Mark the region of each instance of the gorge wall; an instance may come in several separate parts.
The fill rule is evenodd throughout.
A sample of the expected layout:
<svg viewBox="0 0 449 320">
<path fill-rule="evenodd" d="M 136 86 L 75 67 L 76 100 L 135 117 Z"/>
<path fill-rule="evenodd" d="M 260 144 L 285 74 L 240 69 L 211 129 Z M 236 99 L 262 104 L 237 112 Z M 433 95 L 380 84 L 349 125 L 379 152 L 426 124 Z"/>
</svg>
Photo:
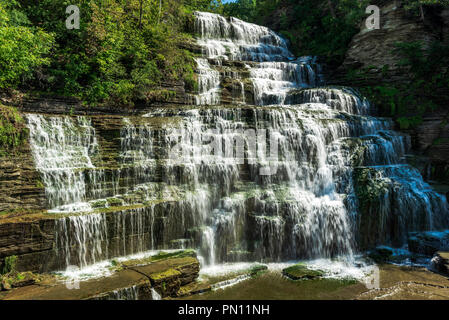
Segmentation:
<svg viewBox="0 0 449 320">
<path fill-rule="evenodd" d="M 378 5 L 381 9 L 381 30 L 367 30 L 364 20 L 361 24 L 360 32 L 353 39 L 349 46 L 344 62 L 337 70 L 331 71 L 329 78 L 330 83 L 360 87 L 407 83 L 411 80 L 410 70 L 400 64 L 404 57 L 393 50 L 396 43 L 413 42 L 420 42 L 426 50 L 437 40 L 449 44 L 449 9 L 443 9 L 436 7 L 427 8 L 424 21 L 419 17 L 404 9 L 402 1 L 372 1 L 372 4 Z M 414 158 L 413 163 L 420 168 L 426 179 L 448 182 L 449 164 L 449 128 L 448 119 L 449 89 L 438 91 L 435 102 L 439 106 L 432 111 L 427 111 L 422 117 L 422 123 L 412 129 L 404 131 L 411 135 L 414 152 L 424 158 Z M 367 70 L 361 78 L 348 80 L 345 75 L 352 70 Z M 414 110 L 410 110 L 409 116 L 414 116 Z"/>
<path fill-rule="evenodd" d="M 293 259 L 344 257 L 352 258 L 355 253 L 380 244 L 403 245 L 411 231 L 443 229 L 449 227 L 447 199 L 433 190 L 416 169 L 405 162 L 411 144 L 408 135 L 394 131 L 392 119 L 376 117 L 374 107 L 353 89 L 322 86 L 321 67 L 313 57 L 294 58 L 283 38 L 268 28 L 213 14 L 197 12 L 195 16 L 196 47 L 202 54 L 196 57 L 198 92 L 185 92 L 183 103 L 149 106 L 120 114 L 112 108 L 109 114 L 99 109 L 84 111 L 76 103 L 66 106 L 57 99 L 49 102 L 45 113 L 39 113 L 43 101 L 32 101 L 22 106 L 29 131 L 30 154 L 43 186 L 46 201 L 31 202 L 38 209 L 45 205 L 46 212 L 7 212 L 0 220 L 0 261 L 12 255 L 19 256 L 18 268 L 42 272 L 63 269 L 71 264 L 84 267 L 103 260 L 156 249 L 195 248 L 207 265 L 233 261 L 282 261 Z"/>
</svg>

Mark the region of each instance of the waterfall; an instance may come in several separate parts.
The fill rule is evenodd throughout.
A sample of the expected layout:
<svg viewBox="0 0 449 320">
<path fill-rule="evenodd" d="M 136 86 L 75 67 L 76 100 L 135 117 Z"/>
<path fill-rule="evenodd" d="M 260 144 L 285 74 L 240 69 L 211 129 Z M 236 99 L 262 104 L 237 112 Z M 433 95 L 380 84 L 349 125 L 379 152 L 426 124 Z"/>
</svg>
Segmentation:
<svg viewBox="0 0 449 320">
<path fill-rule="evenodd" d="M 153 108 L 144 116 L 124 118 L 118 130 L 116 121 L 106 130 L 97 130 L 90 117 L 27 115 L 34 158 L 46 190 L 49 208 L 73 214 L 57 220 L 57 245 L 64 267 L 73 264 L 83 266 L 105 259 L 152 250 L 190 247 L 196 249 L 206 265 L 235 261 L 282 261 L 307 258 L 351 257 L 359 250 L 381 244 L 404 244 L 409 231 L 442 229 L 449 226 L 447 200 L 424 181 L 418 171 L 407 164 L 404 158 L 411 148 L 410 137 L 395 131 L 392 119 L 374 117 L 375 111 L 369 101 L 352 89 L 323 87 L 319 67 L 312 57 L 293 58 L 283 38 L 267 28 L 209 13 L 195 12 L 195 33 L 204 55 L 196 59 L 199 91 L 192 101 L 195 105 Z M 239 88 L 231 94 L 233 106 L 222 105 L 230 88 Z M 254 105 L 248 105 L 250 91 L 252 87 Z"/>
<path fill-rule="evenodd" d="M 56 220 L 56 249 L 61 259 L 61 268 L 63 269 L 69 266 L 75 266 L 84 267 L 111 258 L 130 255 L 155 249 L 156 244 L 155 233 L 155 215 L 153 205 L 145 208 L 130 209 L 128 210 L 115 212 L 108 217 L 105 213 L 96 213 L 77 215 L 61 218 Z"/>
<path fill-rule="evenodd" d="M 154 288 L 151 288 L 152 301 L 153 300 L 161 300 L 162 298 L 160 294 L 158 293 L 157 292 Z"/>
<path fill-rule="evenodd" d="M 218 71 L 212 69 L 207 59 L 202 58 L 198 58 L 195 60 L 197 63 L 198 80 L 199 94 L 195 97 L 195 101 L 197 105 L 218 105 L 220 101 L 220 75 Z"/>
<path fill-rule="evenodd" d="M 241 61 L 248 62 L 241 73 L 249 73 L 253 87 L 254 103 L 257 105 L 284 104 L 288 92 L 293 88 L 315 86 L 321 81 L 314 69 L 315 64 L 312 58 L 306 57 L 295 60 L 293 54 L 288 50 L 287 41 L 268 28 L 248 23 L 232 17 L 228 19 L 215 14 L 202 12 L 195 12 L 195 32 L 198 36 L 198 45 L 202 48 L 203 58 L 197 59 L 199 94 L 195 97 L 196 105 L 217 105 L 220 101 L 220 69 L 223 69 L 223 61 Z M 219 68 L 213 68 L 208 61 L 212 61 Z"/>
<path fill-rule="evenodd" d="M 64 268 L 72 265 L 83 267 L 101 260 L 104 256 L 108 246 L 108 237 L 106 217 L 105 214 L 92 214 L 80 216 L 72 216 L 60 219 L 56 221 L 56 229 L 57 249 L 65 259 L 65 263 Z"/>
<path fill-rule="evenodd" d="M 101 171 L 96 171 L 92 160 L 98 154 L 98 144 L 94 129 L 87 117 L 78 117 L 74 119 L 67 117 L 54 117 L 46 118 L 40 115 L 28 114 L 27 119 L 30 132 L 30 142 L 37 170 L 41 173 L 41 177 L 44 184 L 48 202 L 51 208 L 62 207 L 64 211 L 77 211 L 82 208 L 86 209 L 85 201 L 88 193 L 86 181 L 96 182 L 97 191 L 101 193 L 101 185 L 102 175 Z"/>
<path fill-rule="evenodd" d="M 114 291 L 110 300 L 130 300 L 132 301 L 139 300 L 138 297 L 138 290 L 137 286 L 133 286 L 131 287 L 122 289 Z"/>
</svg>

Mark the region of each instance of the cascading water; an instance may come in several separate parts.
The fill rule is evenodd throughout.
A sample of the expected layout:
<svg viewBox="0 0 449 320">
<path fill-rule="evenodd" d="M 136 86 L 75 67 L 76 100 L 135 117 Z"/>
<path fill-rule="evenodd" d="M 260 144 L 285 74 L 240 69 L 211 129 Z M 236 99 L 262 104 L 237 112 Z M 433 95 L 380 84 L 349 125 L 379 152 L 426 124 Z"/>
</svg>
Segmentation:
<svg viewBox="0 0 449 320">
<path fill-rule="evenodd" d="M 82 169 L 95 169 L 91 159 L 98 153 L 98 145 L 94 129 L 91 125 L 90 120 L 84 117 L 73 119 L 66 117 L 53 117 L 46 119 L 40 115 L 31 114 L 27 116 L 31 139 L 30 142 L 37 169 L 39 170 L 44 184 L 49 205 L 52 208 L 65 206 L 64 210 L 71 211 L 77 211 L 81 208 L 86 208 L 83 204 L 88 194 L 86 183 L 90 181 L 96 186 L 101 193 L 101 171 Z"/>
<path fill-rule="evenodd" d="M 198 69 L 198 81 L 200 93 L 196 98 L 197 104 L 202 105 L 206 104 L 213 105 L 219 104 L 220 82 L 220 72 L 211 66 L 211 63 L 222 67 L 224 61 L 246 61 L 244 73 L 249 73 L 253 88 L 254 100 L 256 105 L 284 104 L 288 91 L 294 88 L 316 86 L 321 82 L 313 67 L 315 64 L 312 58 L 306 57 L 300 58 L 294 61 L 294 57 L 288 49 L 286 41 L 270 29 L 245 22 L 235 18 L 226 19 L 216 14 L 200 12 L 195 12 L 195 31 L 199 36 L 198 44 L 202 47 L 204 58 L 197 59 Z M 244 90 L 242 90 L 242 97 L 245 102 Z"/>
<path fill-rule="evenodd" d="M 63 209 L 68 207 L 77 212 L 94 212 L 63 218 L 57 221 L 58 248 L 64 258 L 63 264 L 87 265 L 100 260 L 149 250 L 193 247 L 197 249 L 206 264 L 234 261 L 278 261 L 303 258 L 350 257 L 359 247 L 403 241 L 409 231 L 441 229 L 449 225 L 446 199 L 432 190 L 416 170 L 406 164 L 404 158 L 410 147 L 409 138 L 393 131 L 393 121 L 370 116 L 373 111 L 368 101 L 348 88 L 313 88 L 321 83 L 319 67 L 313 58 L 305 57 L 296 60 L 288 50 L 286 41 L 271 30 L 232 18 L 228 19 L 214 14 L 197 12 L 195 26 L 199 44 L 203 49 L 203 57 L 197 58 L 199 92 L 191 99 L 197 106 L 167 107 L 153 110 L 142 117 L 123 119 L 114 156 L 105 157 L 99 134 L 88 118 L 27 116 L 34 158 L 45 185 L 50 208 Z M 219 106 L 225 93 L 227 77 L 236 82 L 237 94 L 231 95 L 236 106 Z M 251 89 L 253 106 L 247 103 Z M 376 204 L 368 207 L 366 198 Z M 109 208 L 108 213 L 95 211 Z M 105 168 L 104 158 L 111 162 Z"/>
</svg>

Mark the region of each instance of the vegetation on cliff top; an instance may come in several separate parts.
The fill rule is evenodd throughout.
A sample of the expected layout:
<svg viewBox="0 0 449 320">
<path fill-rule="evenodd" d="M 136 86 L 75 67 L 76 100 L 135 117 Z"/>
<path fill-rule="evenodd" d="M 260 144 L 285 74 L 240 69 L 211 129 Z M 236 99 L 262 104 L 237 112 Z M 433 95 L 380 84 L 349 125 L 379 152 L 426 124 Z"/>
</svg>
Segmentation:
<svg viewBox="0 0 449 320">
<path fill-rule="evenodd" d="M 18 147 L 21 146 L 26 139 L 28 134 L 28 130 L 26 127 L 24 120 L 16 109 L 12 107 L 2 106 L 4 105 L 0 104 L 0 156 L 4 156 L 16 152 Z"/>
<path fill-rule="evenodd" d="M 361 0 L 244 0 L 239 0 L 234 3 L 226 4 L 223 10 L 224 14 L 241 18 L 248 21 L 268 26 L 278 32 L 290 41 L 292 52 L 296 55 L 315 55 L 323 57 L 329 63 L 338 64 L 343 61 L 348 45 L 354 35 L 358 32 L 361 20 L 369 1 Z"/>
<path fill-rule="evenodd" d="M 67 2 L 62 0 L 27 1 L 23 0 L 0 0 L 0 68 L 5 71 L 0 74 L 0 90 L 21 89 L 44 95 L 55 95 L 76 97 L 91 105 L 103 103 L 126 106 L 164 100 L 174 95 L 161 84 L 183 79 L 188 89 L 195 90 L 197 86 L 195 72 L 194 55 L 179 44 L 191 41 L 192 11 L 197 10 L 211 11 L 267 26 L 284 35 L 290 42 L 292 51 L 297 55 L 315 55 L 323 57 L 329 64 L 337 66 L 343 61 L 350 41 L 359 30 L 368 1 L 350 0 L 239 0 L 223 4 L 221 0 L 109 0 L 78 0 L 73 3 L 81 8 L 80 30 L 67 30 L 65 23 Z M 447 85 L 448 48 L 437 44 L 430 55 L 424 55 L 418 43 L 400 44 L 397 49 L 404 54 L 404 65 L 410 65 L 412 74 L 412 94 L 401 94 L 402 88 L 380 85 L 376 88 L 368 88 L 363 92 L 383 106 L 385 115 L 396 117 L 401 127 L 406 128 L 420 122 L 420 113 L 439 103 L 441 88 Z M 415 15 L 425 17 L 423 7 L 437 5 L 449 5 L 448 0 L 403 0 L 404 5 Z M 403 110 L 410 110 L 410 105 L 417 110 L 412 116 L 405 117 Z"/>
<path fill-rule="evenodd" d="M 0 65 L 2 70 L 7 70 L 0 75 L 0 89 L 19 89 L 54 95 L 77 97 L 89 104 L 108 103 L 131 106 L 136 102 L 149 102 L 171 95 L 161 88 L 161 83 L 179 80 L 185 80 L 190 87 L 195 85 L 193 54 L 178 45 L 191 39 L 186 29 L 193 10 L 205 10 L 212 8 L 209 0 L 136 0 L 122 1 L 80 0 L 70 3 L 80 7 L 80 29 L 66 29 L 66 23 L 68 2 L 60 0 L 27 1 L 23 0 L 0 0 Z"/>
<path fill-rule="evenodd" d="M 358 89 L 380 108 L 380 112 L 382 116 L 393 117 L 397 122 L 401 129 L 411 129 L 421 124 L 424 114 L 443 108 L 445 109 L 449 98 L 449 45 L 437 40 L 426 51 L 422 42 L 414 41 L 415 42 L 398 43 L 392 49 L 401 56 L 400 66 L 404 68 L 403 72 L 409 76 L 409 81 L 405 83 L 384 83 L 380 82 L 375 86 L 365 86 Z M 362 79 L 369 70 L 355 70 L 354 74 L 347 74 L 348 81 Z M 388 72 L 389 66 L 385 64 L 384 71 Z M 442 124 L 443 127 L 447 124 L 448 118 Z"/>
</svg>

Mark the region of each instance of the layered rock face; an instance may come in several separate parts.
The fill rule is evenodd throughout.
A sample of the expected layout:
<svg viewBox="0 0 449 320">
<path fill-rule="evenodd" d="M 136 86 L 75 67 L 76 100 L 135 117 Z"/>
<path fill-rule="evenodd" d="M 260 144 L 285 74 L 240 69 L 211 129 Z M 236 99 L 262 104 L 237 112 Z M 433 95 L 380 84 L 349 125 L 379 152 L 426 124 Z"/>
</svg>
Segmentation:
<svg viewBox="0 0 449 320">
<path fill-rule="evenodd" d="M 0 214 L 10 212 L 16 210 L 45 210 L 45 199 L 44 186 L 41 181 L 39 174 L 35 167 L 29 144 L 27 143 L 18 150 L 16 154 L 0 156 Z"/>
<path fill-rule="evenodd" d="M 345 256 L 351 258 L 356 251 L 379 244 L 404 244 L 408 232 L 444 228 L 448 226 L 446 198 L 432 190 L 423 180 L 418 171 L 404 163 L 410 145 L 408 136 L 394 132 L 392 120 L 370 116 L 374 111 L 369 102 L 351 89 L 320 87 L 319 68 L 312 57 L 293 58 L 282 38 L 269 29 L 208 13 L 196 13 L 196 33 L 203 56 L 198 59 L 198 92 L 189 96 L 190 105 L 153 108 L 139 116 L 72 116 L 29 113 L 25 115 L 30 133 L 31 153 L 45 189 L 47 213 L 21 221 L 3 219 L 0 258 L 19 254 L 19 265 L 39 271 L 62 269 L 70 265 L 87 266 L 103 260 L 156 249 L 195 248 L 205 265 L 231 261 L 280 261 L 292 259 Z"/>
<path fill-rule="evenodd" d="M 311 57 L 295 58 L 288 49 L 287 42 L 273 31 L 265 27 L 247 23 L 232 17 L 228 19 L 211 13 L 196 12 L 194 29 L 199 38 L 197 42 L 203 57 L 197 59 L 198 71 L 199 95 L 194 95 L 189 102 L 199 105 L 239 104 L 253 104 L 257 105 L 284 104 L 288 91 L 295 88 L 319 85 L 322 81 L 319 67 Z"/>
<path fill-rule="evenodd" d="M 18 283 L 13 283 L 14 289 L 3 294 L 1 299 L 8 300 L 159 300 L 163 298 L 184 296 L 192 290 L 195 285 L 194 280 L 198 277 L 199 269 L 199 263 L 194 254 L 187 251 L 180 251 L 162 259 L 157 256 L 145 259 L 127 261 L 112 267 L 111 274 L 107 277 L 93 278 L 77 283 L 70 280 L 62 281 L 49 275 L 40 280 L 40 284 L 34 284 L 34 281 L 30 281 L 26 284 Z M 202 290 L 211 290 L 206 285 Z"/>
<path fill-rule="evenodd" d="M 427 10 L 425 22 L 405 10 L 401 1 L 388 1 L 372 1 L 372 4 L 378 5 L 381 9 L 381 30 L 368 30 L 363 20 L 360 31 L 353 39 L 349 46 L 345 61 L 341 67 L 332 73 L 329 83 L 357 86 L 375 86 L 381 83 L 406 83 L 410 81 L 410 71 L 399 64 L 403 57 L 393 51 L 395 44 L 399 42 L 421 42 L 427 49 L 437 40 L 449 41 L 449 9 L 439 9 Z M 405 131 L 412 136 L 413 148 L 416 153 L 427 158 L 423 160 L 415 160 L 414 164 L 420 168 L 426 179 L 438 180 L 447 176 L 449 169 L 449 127 L 447 123 L 447 110 L 441 107 L 437 110 L 423 114 L 423 123 L 412 130 Z M 364 74 L 363 79 L 349 80 L 341 78 L 351 69 L 368 69 L 369 71 Z M 439 105 L 446 106 L 449 98 L 449 92 L 441 92 Z"/>
<path fill-rule="evenodd" d="M 409 81 L 409 76 L 407 72 L 400 64 L 402 57 L 393 51 L 396 43 L 416 41 L 422 43 L 425 48 L 429 48 L 435 40 L 440 40 L 448 36 L 447 32 L 449 24 L 449 20 L 447 20 L 448 10 L 430 11 L 425 24 L 420 18 L 413 15 L 405 10 L 401 1 L 397 0 L 392 0 L 388 1 L 373 1 L 371 4 L 379 6 L 381 10 L 380 23 L 380 29 L 376 30 L 368 30 L 365 21 L 362 21 L 359 33 L 352 39 L 347 52 L 345 60 L 339 70 L 332 75 L 331 82 L 340 83 L 339 75 L 350 69 L 370 69 L 368 73 L 360 83 L 353 83 L 353 85 L 373 85 L 378 81 L 396 83 Z"/>
</svg>

